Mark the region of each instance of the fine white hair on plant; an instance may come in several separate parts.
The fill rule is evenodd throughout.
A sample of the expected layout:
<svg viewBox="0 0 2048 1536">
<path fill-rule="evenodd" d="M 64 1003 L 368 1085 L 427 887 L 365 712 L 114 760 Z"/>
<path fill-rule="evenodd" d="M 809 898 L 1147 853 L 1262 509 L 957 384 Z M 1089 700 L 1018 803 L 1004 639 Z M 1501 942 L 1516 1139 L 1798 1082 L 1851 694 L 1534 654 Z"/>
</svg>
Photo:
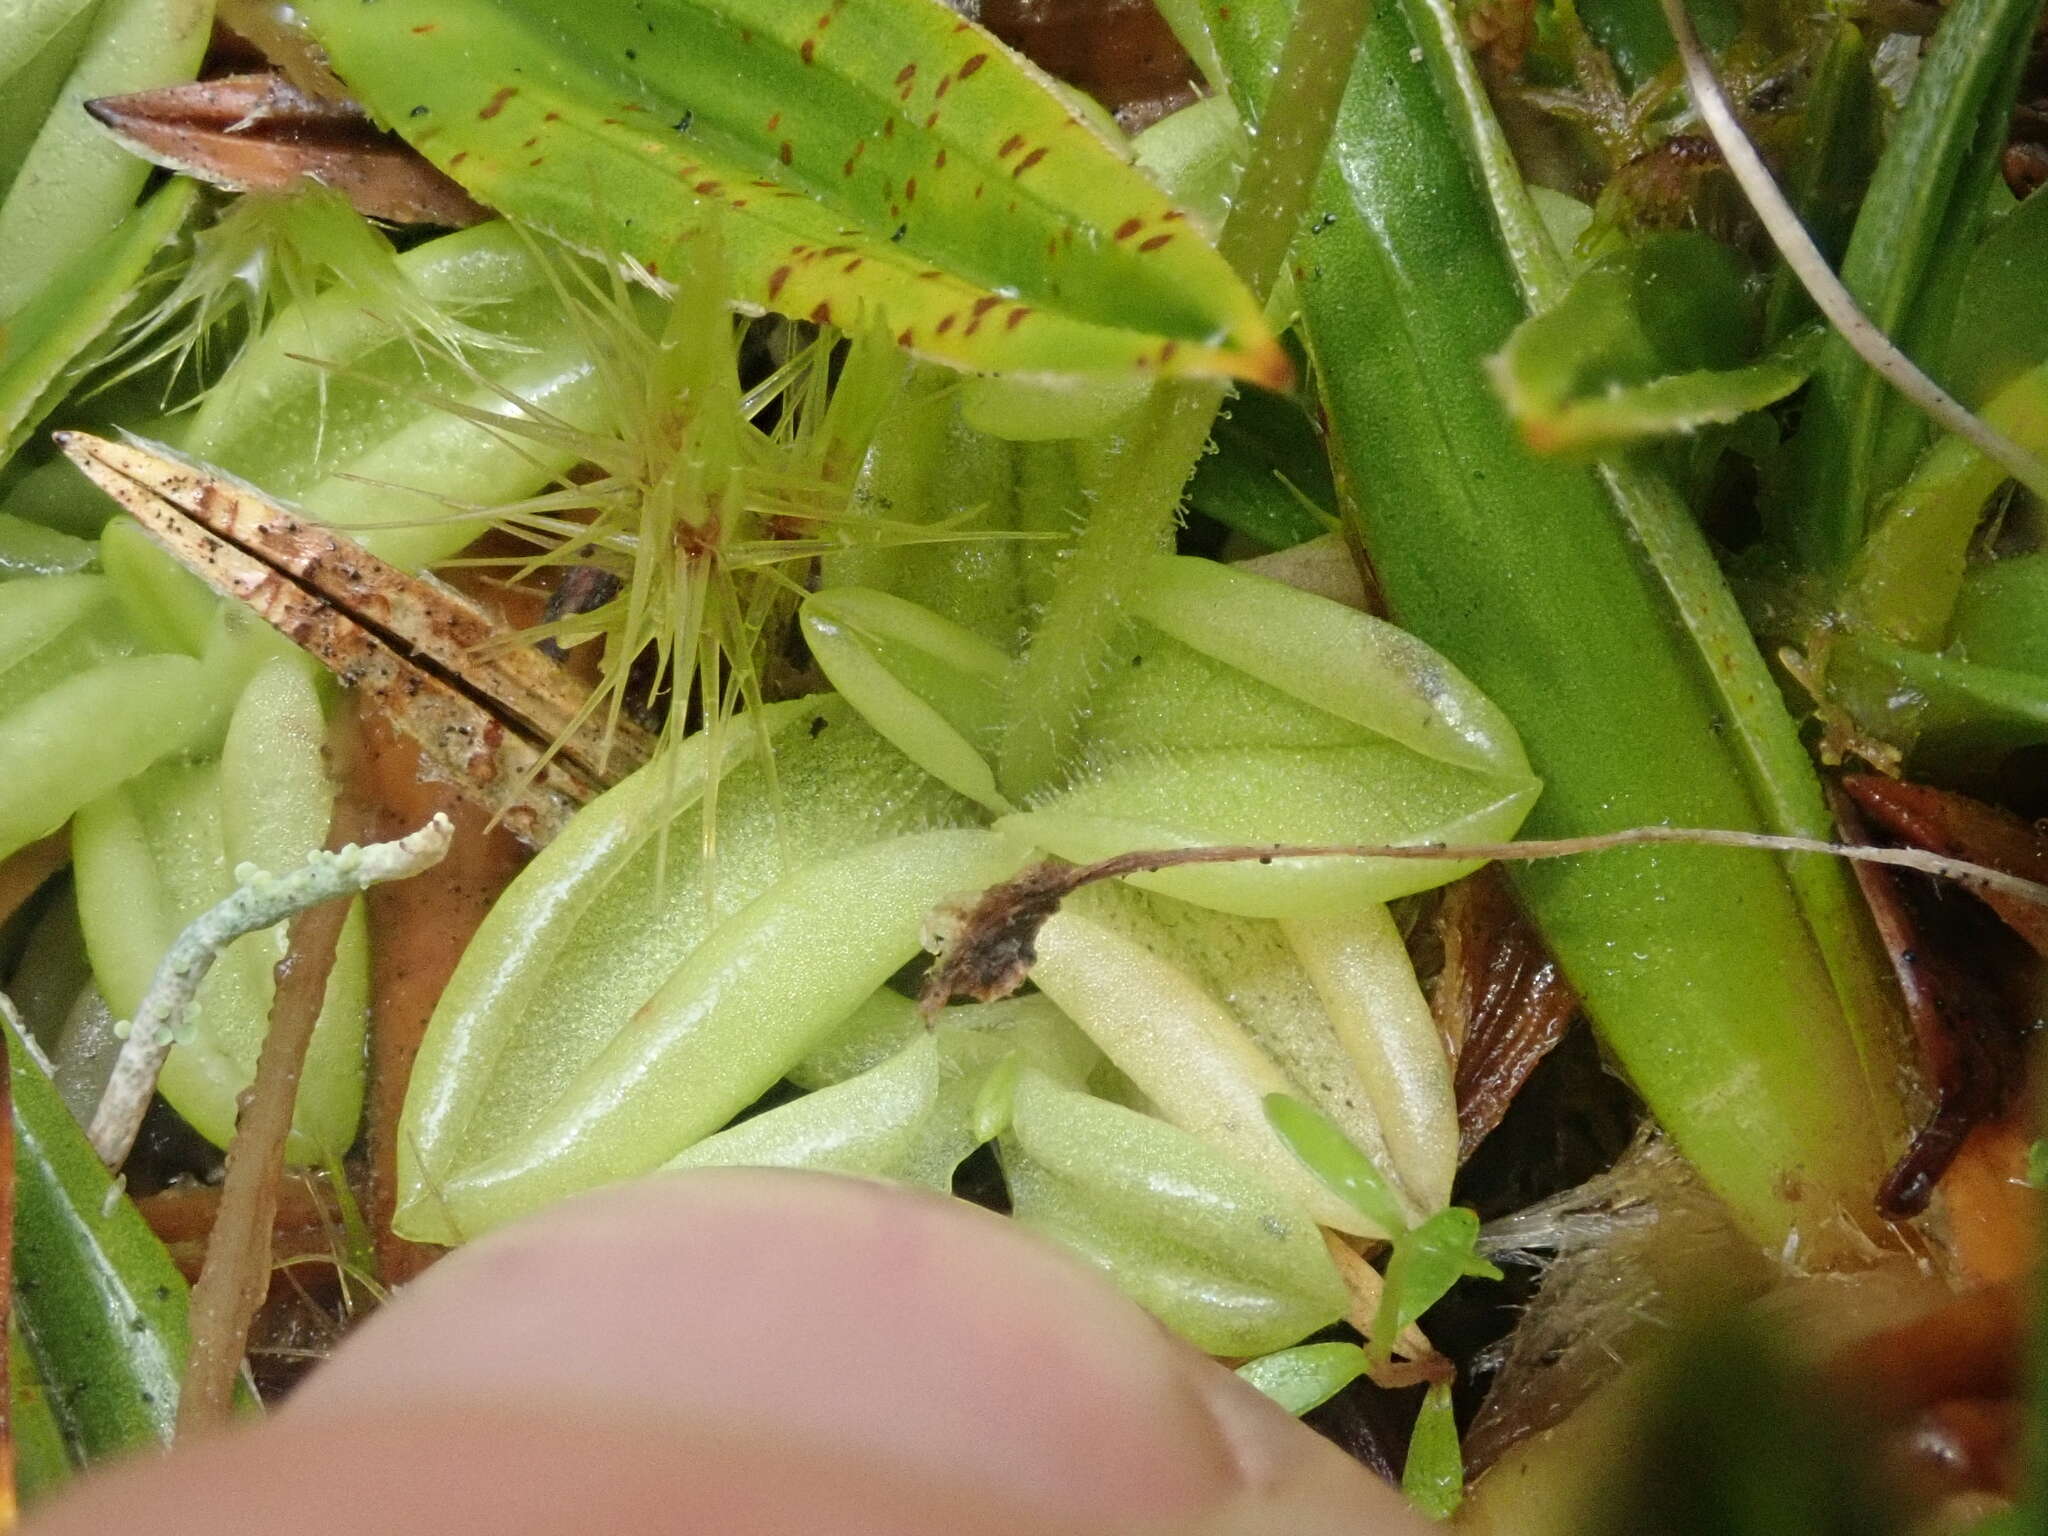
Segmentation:
<svg viewBox="0 0 2048 1536">
<path fill-rule="evenodd" d="M 163 1063 L 182 1026 L 196 1008 L 196 992 L 220 954 L 237 938 L 274 925 L 309 907 L 390 881 L 408 878 L 440 863 L 452 842 L 454 826 L 445 813 L 437 813 L 423 828 L 394 841 L 313 853 L 300 868 L 275 876 L 247 864 L 236 870 L 237 890 L 192 921 L 164 954 L 132 1022 L 87 1133 L 95 1151 L 109 1167 L 118 1167 L 131 1149 Z"/>
<path fill-rule="evenodd" d="M 1660 0 L 1679 52 L 1696 112 L 1722 153 L 1727 166 L 1792 272 L 1831 324 L 1869 366 L 1944 429 L 1968 441 L 2038 496 L 2048 497 L 2048 464 L 2006 436 L 1948 394 L 1865 315 L 1783 194 L 1743 127 L 1700 39 L 1683 0 Z"/>
</svg>

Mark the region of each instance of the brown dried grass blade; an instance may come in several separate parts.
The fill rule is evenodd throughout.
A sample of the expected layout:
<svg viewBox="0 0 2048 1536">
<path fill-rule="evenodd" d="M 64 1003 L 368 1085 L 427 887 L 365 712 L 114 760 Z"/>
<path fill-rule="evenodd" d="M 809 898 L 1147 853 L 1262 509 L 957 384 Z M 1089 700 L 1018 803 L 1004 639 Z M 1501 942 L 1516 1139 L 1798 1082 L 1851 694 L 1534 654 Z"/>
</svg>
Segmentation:
<svg viewBox="0 0 2048 1536">
<path fill-rule="evenodd" d="M 325 665 L 422 748 L 433 768 L 510 830 L 530 843 L 545 843 L 615 775 L 605 769 L 644 756 L 643 740 L 623 729 L 606 739 L 581 716 L 587 696 L 543 658 L 512 645 L 510 634 L 447 587 L 385 566 L 345 538 L 295 519 L 249 489 L 148 451 L 75 433 L 59 433 L 58 443 L 77 465 L 214 590 L 248 608 Z M 550 727 L 559 730 L 560 754 L 550 745 Z"/>
<path fill-rule="evenodd" d="M 394 223 L 465 227 L 491 215 L 397 137 L 380 132 L 357 106 L 310 96 L 279 74 L 238 75 L 87 101 L 85 110 L 136 152 L 155 163 L 236 192 L 277 192 L 310 178 L 340 193 L 360 213 Z"/>
<path fill-rule="evenodd" d="M 416 656 L 488 700 L 494 711 L 540 741 L 556 743 L 560 756 L 594 784 L 607 784 L 649 761 L 654 746 L 651 737 L 629 721 L 607 728 L 589 717 L 592 697 L 575 679 L 452 588 L 427 575 L 415 576 L 390 566 L 344 535 L 302 520 L 229 480 L 213 478 L 134 446 L 94 440 L 93 455 L 130 479 L 143 483 L 208 531 L 228 541 L 379 633 L 401 642 Z"/>
<path fill-rule="evenodd" d="M 1996 1000 L 1959 959 L 1953 922 L 1942 923 L 1942 913 L 1893 870 L 1859 865 L 1854 871 L 1897 979 L 1935 1100 L 1933 1111 L 1879 1187 L 1876 1207 L 1887 1219 L 1902 1220 L 1921 1215 L 1973 1130 L 2003 1112 L 2022 1076 L 2021 1038 L 2000 1013 Z M 1836 817 L 1846 834 L 1861 836 L 1865 831 L 1855 803 L 1845 795 L 1838 797 Z"/>
<path fill-rule="evenodd" d="M 254 1321 L 268 1293 L 286 1147 L 305 1059 L 322 1006 L 350 902 L 341 898 L 307 909 L 290 922 L 286 952 L 275 968 L 276 989 L 255 1072 L 228 1153 L 220 1201 L 200 1276 L 190 1296 L 191 1344 L 178 1407 L 178 1438 L 227 1428 L 233 1415 L 235 1386 Z M 330 849 L 358 841 L 363 829 L 345 797 L 330 830 Z"/>
<path fill-rule="evenodd" d="M 1870 774 L 1845 776 L 1841 785 L 1862 812 L 1883 832 L 1914 847 L 1946 857 L 1959 858 L 2027 880 L 2048 884 L 2048 834 L 2011 813 L 1959 794 Z M 2048 958 L 2048 909 L 1997 889 L 1979 889 L 1975 892 L 2039 954 Z"/>
</svg>

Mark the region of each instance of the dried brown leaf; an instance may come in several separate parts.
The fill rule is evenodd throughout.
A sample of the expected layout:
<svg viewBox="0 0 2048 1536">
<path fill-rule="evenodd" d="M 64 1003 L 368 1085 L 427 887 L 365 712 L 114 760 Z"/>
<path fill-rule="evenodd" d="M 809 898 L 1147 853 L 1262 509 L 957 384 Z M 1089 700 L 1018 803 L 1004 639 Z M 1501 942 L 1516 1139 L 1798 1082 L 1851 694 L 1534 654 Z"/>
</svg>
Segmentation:
<svg viewBox="0 0 2048 1536">
<path fill-rule="evenodd" d="M 86 110 L 138 154 L 160 165 L 232 191 L 284 191 L 303 179 L 314 180 L 344 196 L 360 213 L 395 223 L 463 227 L 483 221 L 490 214 L 401 140 L 377 130 L 358 106 L 308 95 L 281 75 L 265 73 L 224 77 L 88 101 Z"/>
<path fill-rule="evenodd" d="M 650 754 L 647 738 L 628 722 L 609 728 L 590 718 L 589 695 L 571 678 L 462 596 L 436 581 L 397 571 L 342 536 L 296 518 L 247 487 L 141 448 L 73 433 L 59 433 L 59 446 L 175 556 L 221 594 L 242 604 L 324 664 L 422 747 L 433 768 L 517 835 L 536 845 L 551 840 L 578 806 Z"/>
<path fill-rule="evenodd" d="M 2010 813 L 1960 794 L 1865 773 L 1844 777 L 1842 787 L 1875 826 L 1903 843 L 1947 857 L 1959 858 L 2029 880 L 2048 881 L 2048 833 Z M 2048 908 L 1990 888 L 1976 891 L 2038 954 L 2048 957 Z"/>
<path fill-rule="evenodd" d="M 2003 1113 L 2023 1080 L 2024 1025 L 1988 985 L 1970 955 L 1952 914 L 1898 871 L 1860 863 L 1855 873 L 1897 977 L 1935 1099 L 1934 1110 L 1878 1190 L 1877 1209 L 1891 1220 L 1920 1215 L 1974 1130 Z M 1876 775 L 1845 777 L 1837 817 L 1849 835 L 1863 836 L 1862 815 L 1911 845 L 2025 876 L 2048 872 L 2048 848 L 2030 863 L 2028 845 L 2048 841 L 2018 819 L 1965 797 Z M 2024 936 L 2029 925 L 2048 932 L 2048 911 L 1990 892 L 1979 893 Z"/>
<path fill-rule="evenodd" d="M 1579 1010 L 1578 998 L 1534 928 L 1523 915 L 1503 874 L 1490 867 L 1449 887 L 1439 914 L 1445 961 L 1431 1001 L 1445 1038 L 1458 1043 L 1454 1081 L 1460 1128 L 1460 1161 L 1466 1159 L 1497 1126 L 1530 1074 L 1563 1037 Z"/>
</svg>

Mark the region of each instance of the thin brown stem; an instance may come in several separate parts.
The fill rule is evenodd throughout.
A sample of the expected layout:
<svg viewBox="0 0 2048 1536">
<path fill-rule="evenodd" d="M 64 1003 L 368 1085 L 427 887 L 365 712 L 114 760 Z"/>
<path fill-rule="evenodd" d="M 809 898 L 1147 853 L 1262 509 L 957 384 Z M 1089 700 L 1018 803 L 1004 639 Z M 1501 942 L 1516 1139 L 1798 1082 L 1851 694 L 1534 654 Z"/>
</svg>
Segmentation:
<svg viewBox="0 0 2048 1536">
<path fill-rule="evenodd" d="M 954 933 L 927 977 L 920 1006 L 928 1016 L 957 996 L 986 1000 L 1009 995 L 1029 974 L 1039 930 L 1073 892 L 1099 881 L 1193 865 L 1340 858 L 1473 862 L 1545 860 L 1642 846 L 1668 844 L 1824 855 L 1905 868 L 1952 880 L 1979 896 L 2015 899 L 2048 911 L 2048 885 L 1980 864 L 1915 848 L 1884 848 L 1803 837 L 1716 829 L 1647 826 L 1585 837 L 1472 844 L 1330 845 L 1258 844 L 1132 851 L 1080 866 L 1046 860 L 988 891 L 958 916 Z"/>
<path fill-rule="evenodd" d="M 1496 843 L 1377 845 L 1253 845 L 1138 851 L 1075 867 L 1070 890 L 1104 879 L 1198 864 L 1326 857 L 1409 859 L 1464 862 L 1485 860 L 1533 861 L 1657 844 L 1675 844 L 1828 855 L 1862 862 L 1891 865 L 1949 879 L 1978 894 L 1998 893 L 2048 908 L 2048 886 L 1977 863 L 1912 848 L 1888 848 L 1800 837 L 1716 829 L 1647 826 L 1585 837 Z"/>
<path fill-rule="evenodd" d="M 252 1324 L 267 1295 L 272 1264 L 272 1238 L 298 1086 L 352 898 L 338 898 L 300 912 L 290 923 L 285 954 L 275 969 L 276 989 L 257 1066 L 228 1154 L 218 1213 L 189 1309 L 191 1344 L 179 1405 L 177 1433 L 180 1438 L 224 1427 L 230 1422 L 236 1385 Z M 357 840 L 362 830 L 346 796 L 338 804 L 328 846 L 335 849 Z"/>
</svg>

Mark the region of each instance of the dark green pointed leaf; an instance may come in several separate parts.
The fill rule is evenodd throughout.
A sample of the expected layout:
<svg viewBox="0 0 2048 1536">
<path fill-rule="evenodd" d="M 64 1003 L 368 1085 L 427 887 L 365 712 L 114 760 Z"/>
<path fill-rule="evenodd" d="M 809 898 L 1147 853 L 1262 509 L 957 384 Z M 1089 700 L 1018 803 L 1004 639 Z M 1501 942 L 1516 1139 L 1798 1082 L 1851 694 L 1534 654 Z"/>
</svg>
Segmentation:
<svg viewBox="0 0 2048 1536">
<path fill-rule="evenodd" d="M 1383 1363 L 1398 1336 L 1423 1316 L 1463 1277 L 1501 1279 L 1500 1270 L 1476 1256 L 1475 1245 L 1480 1224 L 1474 1211 L 1461 1207 L 1448 1207 L 1396 1237 L 1385 1273 L 1385 1283 L 1373 1327 L 1374 1356 Z"/>
<path fill-rule="evenodd" d="M 187 1286 L 163 1245 L 95 1156 L 82 1131 L 8 1019 L 4 1025 L 12 1081 L 16 1164 L 15 1291 L 23 1332 L 68 1443 L 83 1463 L 171 1440 L 187 1344 Z"/>
<path fill-rule="evenodd" d="M 1445 1520 L 1455 1513 L 1463 1497 L 1463 1464 L 1449 1384 L 1431 1385 L 1418 1414 L 1402 1476 L 1402 1489 L 1414 1506 L 1434 1520 Z"/>
</svg>

